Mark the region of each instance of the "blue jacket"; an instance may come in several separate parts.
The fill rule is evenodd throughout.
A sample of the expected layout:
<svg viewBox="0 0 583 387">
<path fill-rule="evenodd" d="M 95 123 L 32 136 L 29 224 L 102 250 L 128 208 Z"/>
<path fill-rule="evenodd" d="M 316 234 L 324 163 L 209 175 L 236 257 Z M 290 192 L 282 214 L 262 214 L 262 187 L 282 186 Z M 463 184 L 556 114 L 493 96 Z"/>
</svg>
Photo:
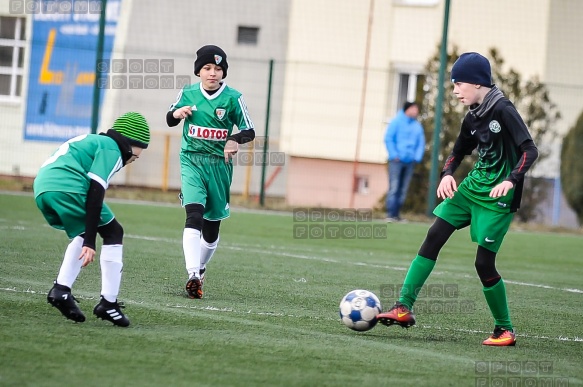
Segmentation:
<svg viewBox="0 0 583 387">
<path fill-rule="evenodd" d="M 395 118 L 388 124 L 384 140 L 389 157 L 389 161 L 398 158 L 401 162 L 408 163 L 415 162 L 420 163 L 423 157 L 425 149 L 425 137 L 423 127 L 416 119 L 408 117 L 401 109 Z"/>
</svg>

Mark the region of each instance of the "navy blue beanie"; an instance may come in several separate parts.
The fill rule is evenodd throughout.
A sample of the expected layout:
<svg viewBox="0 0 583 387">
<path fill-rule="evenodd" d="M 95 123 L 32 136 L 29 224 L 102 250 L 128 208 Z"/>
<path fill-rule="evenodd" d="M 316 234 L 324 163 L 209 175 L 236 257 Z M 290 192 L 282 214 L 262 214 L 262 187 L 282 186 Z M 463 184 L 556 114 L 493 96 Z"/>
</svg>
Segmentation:
<svg viewBox="0 0 583 387">
<path fill-rule="evenodd" d="M 487 58 L 475 52 L 467 52 L 469 53 L 464 53 L 457 59 L 452 68 L 451 75 L 451 82 L 461 82 L 480 85 L 487 87 L 493 87 L 490 64 Z"/>
</svg>

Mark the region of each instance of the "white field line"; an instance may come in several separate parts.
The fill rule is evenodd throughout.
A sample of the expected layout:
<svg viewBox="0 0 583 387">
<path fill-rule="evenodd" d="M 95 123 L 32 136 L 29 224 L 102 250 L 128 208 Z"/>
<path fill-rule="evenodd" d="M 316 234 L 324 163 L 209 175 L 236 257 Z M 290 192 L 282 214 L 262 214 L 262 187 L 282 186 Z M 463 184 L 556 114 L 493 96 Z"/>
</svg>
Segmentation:
<svg viewBox="0 0 583 387">
<path fill-rule="evenodd" d="M 344 264 L 391 270 L 396 271 L 406 271 L 407 267 L 381 265 L 360 262 L 351 262 L 339 261 L 335 259 L 311 255 L 290 253 L 283 251 L 277 251 L 275 246 L 269 246 L 270 250 L 260 249 L 255 249 L 249 245 L 239 245 L 222 243 L 221 248 L 237 251 L 246 251 L 258 254 L 266 254 L 292 258 L 309 260 L 323 262 Z M 561 288 L 548 285 L 528 283 L 519 281 L 510 280 L 506 278 L 504 280 L 507 284 L 553 290 L 557 290 L 570 293 L 583 294 L 583 290 L 575 288 Z M 126 234 L 125 237 L 133 239 L 176 244 L 181 244 L 183 241 L 176 239 Z M 5 229 L 24 231 L 27 228 L 23 226 L 0 226 L 0 230 Z M 435 270 L 431 273 L 434 275 L 443 275 L 443 274 L 460 276 L 458 274 Z M 462 275 L 459 277 L 475 279 L 468 275 Z M 49 227 L 47 224 L 43 226 Z"/>
<path fill-rule="evenodd" d="M 506 280 L 505 278 L 504 282 L 517 285 L 534 287 L 546 289 L 557 289 L 557 288 L 551 286 L 539 284 L 534 284 L 516 281 Z M 578 293 L 583 294 L 583 290 L 578 289 L 574 288 L 561 288 L 558 290 L 560 290 L 573 293 Z"/>
<path fill-rule="evenodd" d="M 351 262 L 339 261 L 335 259 L 311 255 L 290 253 L 283 251 L 277 251 L 277 246 L 269 246 L 269 250 L 261 249 L 255 249 L 250 245 L 238 245 L 225 243 L 221 243 L 221 248 L 237 251 L 246 251 L 258 254 L 266 254 L 292 258 L 332 263 L 346 264 L 350 265 L 392 270 L 395 271 L 406 271 L 407 267 L 381 265 L 360 262 Z M 542 289 L 557 290 L 570 293 L 583 294 L 583 290 L 575 288 L 561 288 L 548 285 L 528 283 L 524 282 L 511 280 L 504 278 L 505 283 L 521 286 L 540 288 Z M 125 238 L 158 242 L 162 242 L 174 244 L 182 244 L 181 240 L 170 238 L 166 238 L 126 234 Z M 24 231 L 27 228 L 23 226 L 0 226 L 0 230 L 7 229 Z M 460 276 L 458 274 L 442 271 L 434 270 L 431 275 L 443 275 L 443 274 Z M 468 275 L 461 275 L 460 277 L 473 279 L 475 278 Z M 48 225 L 43 226 L 50 227 Z"/>
<path fill-rule="evenodd" d="M 345 264 L 357 266 L 361 266 L 399 271 L 406 271 L 407 267 L 392 266 L 372 264 L 361 262 L 351 262 L 339 261 L 335 259 L 303 254 L 298 254 L 279 251 L 272 249 L 267 250 L 263 249 L 255 249 L 251 247 L 243 245 L 235 245 L 226 243 L 222 243 L 221 248 L 238 251 L 245 251 L 257 254 L 265 254 L 274 255 L 291 258 L 302 259 L 323 262 Z M 533 287 L 552 290 L 556 290 L 573 293 L 583 294 L 583 290 L 574 288 L 560 288 L 542 284 L 535 284 L 505 279 L 505 283 L 522 286 Z M 144 236 L 129 234 L 124 236 L 133 239 L 172 243 L 177 244 L 182 244 L 181 240 L 169 238 L 164 238 Z M 441 275 L 445 274 L 449 275 L 456 274 L 436 270 L 431 273 L 434 275 Z M 475 279 L 466 274 L 461 277 Z"/>
<path fill-rule="evenodd" d="M 180 303 L 168 303 L 164 305 L 154 304 L 149 304 L 143 301 L 139 301 L 124 299 L 125 303 L 158 310 L 162 309 L 189 310 L 196 310 L 209 312 L 228 313 L 235 315 L 248 315 L 278 317 L 304 319 L 309 319 L 333 322 L 339 322 L 339 319 L 330 317 L 304 316 L 291 314 L 245 310 L 238 310 L 231 308 L 224 308 L 214 307 L 210 305 L 202 306 Z M 435 330 L 440 331 L 447 331 L 480 335 L 487 335 L 492 332 L 487 331 L 459 328 L 454 328 L 426 325 L 417 325 L 411 329 Z M 516 336 L 538 340 L 554 340 L 568 342 L 583 342 L 583 338 L 578 336 L 572 337 L 561 335 L 555 337 L 524 334 L 519 334 Z M 29 287 L 25 289 L 18 289 L 14 287 L 8 288 L 0 288 L 1 292 L 10 292 L 46 296 L 47 292 L 34 290 Z M 77 294 L 75 297 L 81 300 L 89 300 L 98 301 L 97 297 L 88 297 Z"/>
<path fill-rule="evenodd" d="M 219 315 L 214 312 L 225 313 L 219 319 L 243 325 L 260 326 L 266 329 L 272 328 L 282 330 L 271 322 L 250 319 L 245 316 L 252 315 L 266 315 L 278 317 L 288 317 L 308 319 L 315 318 L 308 316 L 299 316 L 248 311 L 238 311 L 228 308 L 216 308 L 211 306 L 203 307 L 198 307 L 190 305 L 182 305 L 174 303 L 165 305 L 142 302 L 130 301 L 125 301 L 126 303 L 153 310 L 166 312 L 170 311 L 176 314 L 181 314 L 188 313 L 192 310 L 198 310 L 197 317 L 212 319 L 217 319 Z M 388 347 L 392 348 L 401 352 L 415 354 L 419 356 L 432 357 L 442 362 L 455 362 L 465 364 L 475 364 L 475 360 L 469 357 L 443 353 L 443 351 L 431 350 L 424 348 L 405 347 L 385 341 L 375 340 L 369 340 L 363 341 L 356 335 L 350 335 L 335 333 L 329 333 L 299 328 L 292 324 L 285 326 L 285 331 L 291 331 L 299 333 L 306 336 L 310 335 L 327 336 L 331 341 L 340 340 L 346 340 L 354 342 L 354 344 L 363 345 L 376 348 L 375 350 L 382 350 Z M 21 293 L 46 295 L 46 292 L 37 292 L 29 288 Z M 339 320 L 330 318 L 318 318 L 318 320 L 327 321 L 333 321 L 340 326 L 341 324 Z M 90 299 L 97 302 L 97 298 L 89 297 L 75 296 L 79 299 Z M 19 292 L 14 288 L 4 289 L 0 288 L 0 291 L 8 290 Z"/>
</svg>

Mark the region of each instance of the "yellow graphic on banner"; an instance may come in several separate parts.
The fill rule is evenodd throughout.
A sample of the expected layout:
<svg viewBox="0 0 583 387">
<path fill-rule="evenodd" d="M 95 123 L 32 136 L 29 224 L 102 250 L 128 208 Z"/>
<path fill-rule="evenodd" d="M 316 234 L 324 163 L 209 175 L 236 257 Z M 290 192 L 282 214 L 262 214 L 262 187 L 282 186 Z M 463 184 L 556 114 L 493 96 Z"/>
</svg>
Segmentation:
<svg viewBox="0 0 583 387">
<path fill-rule="evenodd" d="M 56 37 L 56 29 L 51 29 L 48 38 L 46 45 L 39 76 L 39 84 L 51 84 L 60 85 L 63 81 L 63 71 L 54 71 L 50 69 L 50 64 Z M 77 74 L 75 85 L 93 85 L 95 80 L 95 72 L 81 72 Z"/>
</svg>

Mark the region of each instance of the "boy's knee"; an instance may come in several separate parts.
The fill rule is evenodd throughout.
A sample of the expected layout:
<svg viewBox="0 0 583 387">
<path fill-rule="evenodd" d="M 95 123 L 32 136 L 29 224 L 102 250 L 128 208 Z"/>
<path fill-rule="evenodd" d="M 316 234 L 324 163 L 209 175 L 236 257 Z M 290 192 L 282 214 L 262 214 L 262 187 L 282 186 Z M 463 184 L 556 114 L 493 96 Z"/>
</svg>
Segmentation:
<svg viewBox="0 0 583 387">
<path fill-rule="evenodd" d="M 103 238 L 103 244 L 108 245 L 123 244 L 123 240 L 124 232 L 123 228 L 119 222 L 114 218 L 111 222 L 103 226 L 98 227 L 98 231 L 99 235 Z"/>
<path fill-rule="evenodd" d="M 478 246 L 478 250 L 476 256 L 475 265 L 476 271 L 480 280 L 485 287 L 490 287 L 495 285 L 499 281 L 501 277 L 497 271 L 495 263 L 496 253 L 489 250 L 481 246 Z"/>
<path fill-rule="evenodd" d="M 217 241 L 219 237 L 219 233 L 220 225 L 221 221 L 214 221 L 204 220 L 203 225 L 202 234 L 203 238 L 207 243 L 212 244 Z"/>
<path fill-rule="evenodd" d="M 190 228 L 198 230 L 202 230 L 203 226 L 203 222 L 204 206 L 200 204 L 189 204 L 185 206 L 186 214 L 185 228 Z"/>
</svg>

